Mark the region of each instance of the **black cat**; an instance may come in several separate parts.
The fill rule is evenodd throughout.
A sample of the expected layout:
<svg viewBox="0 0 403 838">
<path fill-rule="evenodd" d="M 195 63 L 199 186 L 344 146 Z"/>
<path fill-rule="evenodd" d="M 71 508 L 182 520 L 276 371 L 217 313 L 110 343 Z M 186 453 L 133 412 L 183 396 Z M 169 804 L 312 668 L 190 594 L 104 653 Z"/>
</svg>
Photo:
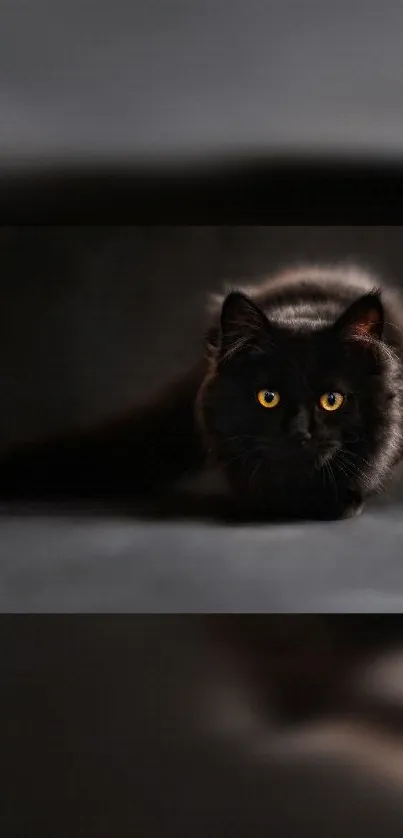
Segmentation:
<svg viewBox="0 0 403 838">
<path fill-rule="evenodd" d="M 248 290 L 232 291 L 224 299 L 215 298 L 207 335 L 207 351 L 198 364 L 151 403 L 110 424 L 49 443 L 26 446 L 4 459 L 0 475 L 2 495 L 138 495 L 161 493 L 180 476 L 201 469 L 206 462 L 219 467 L 229 484 L 237 514 L 262 518 L 338 518 L 358 514 L 366 497 L 382 488 L 403 454 L 403 305 L 395 294 L 368 274 L 353 268 L 322 268 L 315 266 L 285 271 Z"/>
<path fill-rule="evenodd" d="M 209 370 L 198 394 L 198 417 L 209 449 L 220 464 L 241 504 L 256 513 L 292 517 L 333 517 L 348 516 L 361 510 L 364 498 L 381 488 L 403 453 L 402 399 L 403 395 L 403 336 L 400 304 L 373 288 L 373 278 L 351 270 L 307 268 L 284 273 L 245 294 L 232 292 L 222 302 L 219 326 L 212 332 Z"/>
</svg>

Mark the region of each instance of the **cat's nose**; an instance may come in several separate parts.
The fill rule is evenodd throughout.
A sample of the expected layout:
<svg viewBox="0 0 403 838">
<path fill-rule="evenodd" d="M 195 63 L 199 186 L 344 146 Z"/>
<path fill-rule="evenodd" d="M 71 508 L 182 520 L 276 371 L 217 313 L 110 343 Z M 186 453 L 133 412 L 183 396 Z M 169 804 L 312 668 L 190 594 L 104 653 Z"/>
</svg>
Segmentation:
<svg viewBox="0 0 403 838">
<path fill-rule="evenodd" d="M 312 438 L 312 434 L 307 430 L 299 430 L 294 433 L 293 436 L 294 441 L 302 445 L 303 446 L 307 444 Z"/>
<path fill-rule="evenodd" d="M 312 435 L 309 429 L 310 425 L 310 419 L 308 411 L 302 407 L 290 418 L 288 425 L 288 430 L 291 437 L 294 442 L 300 445 L 306 445 L 311 440 Z"/>
</svg>

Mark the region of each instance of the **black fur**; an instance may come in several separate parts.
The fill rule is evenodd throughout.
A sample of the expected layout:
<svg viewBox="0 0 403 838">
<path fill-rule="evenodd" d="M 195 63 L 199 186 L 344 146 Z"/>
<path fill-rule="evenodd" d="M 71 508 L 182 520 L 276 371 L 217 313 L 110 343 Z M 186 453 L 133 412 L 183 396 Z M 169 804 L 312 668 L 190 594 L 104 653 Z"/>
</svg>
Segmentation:
<svg viewBox="0 0 403 838">
<path fill-rule="evenodd" d="M 120 500 L 125 497 L 132 499 L 158 497 L 174 479 L 203 466 L 204 452 L 194 419 L 194 406 L 197 393 L 206 371 L 205 361 L 201 360 L 180 378 L 167 386 L 151 400 L 123 416 L 104 423 L 95 428 L 91 426 L 51 440 L 29 442 L 6 455 L 0 463 L 0 492 L 4 499 L 103 499 Z"/>
</svg>

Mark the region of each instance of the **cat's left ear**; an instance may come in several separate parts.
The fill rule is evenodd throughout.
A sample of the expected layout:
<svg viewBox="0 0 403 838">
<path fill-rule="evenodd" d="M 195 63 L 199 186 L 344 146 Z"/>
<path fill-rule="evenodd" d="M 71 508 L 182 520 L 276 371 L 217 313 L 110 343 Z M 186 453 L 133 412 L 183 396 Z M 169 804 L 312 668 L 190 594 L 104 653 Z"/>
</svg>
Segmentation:
<svg viewBox="0 0 403 838">
<path fill-rule="evenodd" d="M 234 354 L 247 345 L 258 346 L 264 337 L 267 337 L 270 331 L 269 323 L 263 311 L 248 297 L 243 293 L 234 291 L 228 294 L 223 303 L 221 313 L 221 330 L 220 355 L 222 359 Z"/>
<path fill-rule="evenodd" d="M 352 303 L 336 322 L 335 327 L 338 333 L 344 335 L 346 339 L 361 339 L 364 341 L 370 339 L 381 339 L 384 326 L 384 311 L 380 295 L 380 291 L 375 290 L 361 297 Z"/>
</svg>

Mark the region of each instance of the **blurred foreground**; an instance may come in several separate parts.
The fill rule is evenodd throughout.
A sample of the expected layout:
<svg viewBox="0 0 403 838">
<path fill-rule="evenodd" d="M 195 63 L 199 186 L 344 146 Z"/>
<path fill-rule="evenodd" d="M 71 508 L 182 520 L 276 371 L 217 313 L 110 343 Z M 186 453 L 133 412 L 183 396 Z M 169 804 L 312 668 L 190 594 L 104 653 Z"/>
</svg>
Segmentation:
<svg viewBox="0 0 403 838">
<path fill-rule="evenodd" d="M 43 617 L 1 618 L 3 798 L 0 815 L 1 835 L 82 836 L 124 835 L 159 836 L 290 836 L 297 830 L 312 835 L 401 835 L 403 826 L 403 624 L 400 618 L 265 617 Z"/>
</svg>

